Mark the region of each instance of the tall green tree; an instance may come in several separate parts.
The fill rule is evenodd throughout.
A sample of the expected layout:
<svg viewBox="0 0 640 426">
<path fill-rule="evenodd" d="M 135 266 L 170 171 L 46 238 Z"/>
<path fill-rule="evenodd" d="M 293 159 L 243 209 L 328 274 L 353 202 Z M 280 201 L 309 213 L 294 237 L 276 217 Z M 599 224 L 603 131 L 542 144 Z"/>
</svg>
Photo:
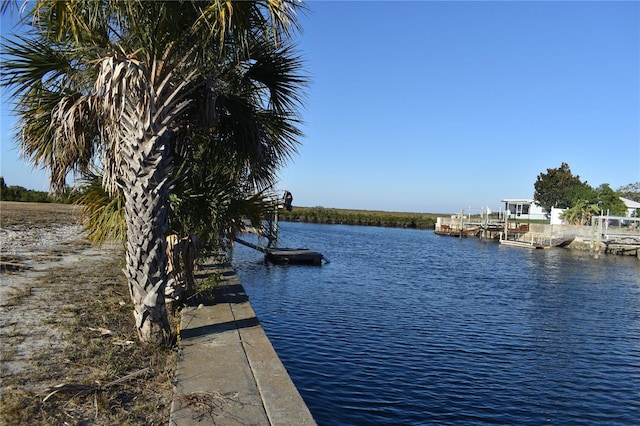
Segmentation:
<svg viewBox="0 0 640 426">
<path fill-rule="evenodd" d="M 170 332 L 164 300 L 164 289 L 167 281 L 165 235 L 167 229 L 174 147 L 195 135 L 210 135 L 207 141 L 226 145 L 233 152 L 261 156 L 265 151 L 275 159 L 292 150 L 298 136 L 296 107 L 299 101 L 297 83 L 279 86 L 273 82 L 254 79 L 259 88 L 253 105 L 237 104 L 220 89 L 230 80 L 219 76 L 230 69 L 242 69 L 236 77 L 241 79 L 252 73 L 259 76 L 264 63 L 257 62 L 251 50 L 258 43 L 282 46 L 297 26 L 296 12 L 300 4 L 294 0 L 147 2 L 140 1 L 38 0 L 27 4 L 30 32 L 5 41 L 4 48 L 10 59 L 3 63 L 3 84 L 12 87 L 21 128 L 19 146 L 24 156 L 32 162 L 50 170 L 53 190 L 64 189 L 66 176 L 73 171 L 87 172 L 98 159 L 104 174 L 103 185 L 108 194 L 123 194 L 126 223 L 126 273 L 139 336 L 143 341 L 163 342 Z M 256 124 L 255 115 L 276 118 Z M 220 120 L 219 114 L 227 114 L 235 120 Z"/>
<path fill-rule="evenodd" d="M 576 201 L 581 200 L 589 200 L 595 197 L 594 190 L 586 182 L 582 182 L 578 175 L 573 175 L 568 164 L 563 162 L 559 168 L 549 168 L 546 173 L 539 174 L 534 185 L 535 190 L 534 195 L 534 199 L 543 207 L 549 209 L 552 207 L 565 208 L 573 207 Z"/>
<path fill-rule="evenodd" d="M 589 224 L 593 215 L 603 214 L 618 215 L 620 216 L 626 214 L 626 207 L 620 198 L 620 194 L 610 188 L 609 184 L 604 183 L 595 189 L 586 193 L 576 193 L 576 197 L 573 201 L 572 207 L 563 212 L 563 218 L 570 223 L 581 225 Z M 580 198 L 585 194 L 590 195 L 590 198 Z"/>
</svg>

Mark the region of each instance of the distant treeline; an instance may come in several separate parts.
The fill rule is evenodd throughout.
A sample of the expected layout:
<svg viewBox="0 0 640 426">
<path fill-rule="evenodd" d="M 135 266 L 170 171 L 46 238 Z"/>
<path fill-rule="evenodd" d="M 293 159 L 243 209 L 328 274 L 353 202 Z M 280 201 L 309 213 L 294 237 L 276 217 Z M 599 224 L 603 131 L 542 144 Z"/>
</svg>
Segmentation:
<svg viewBox="0 0 640 426">
<path fill-rule="evenodd" d="M 5 201 L 37 202 L 48 203 L 53 201 L 47 192 L 30 190 L 20 186 L 6 186 L 3 179 L 0 186 L 0 201 Z"/>
<path fill-rule="evenodd" d="M 376 211 L 339 209 L 319 207 L 294 207 L 292 211 L 279 210 L 279 220 L 309 223 L 330 224 L 339 224 L 373 226 L 402 228 L 425 229 L 435 229 L 437 214 L 408 213 Z"/>
<path fill-rule="evenodd" d="M 47 192 L 27 189 L 21 186 L 11 185 L 13 186 L 7 186 L 3 177 L 0 177 L 0 201 L 38 202 L 43 203 L 49 203 L 53 202 L 62 203 L 67 203 L 71 202 L 69 195 L 64 195 L 53 197 Z"/>
</svg>

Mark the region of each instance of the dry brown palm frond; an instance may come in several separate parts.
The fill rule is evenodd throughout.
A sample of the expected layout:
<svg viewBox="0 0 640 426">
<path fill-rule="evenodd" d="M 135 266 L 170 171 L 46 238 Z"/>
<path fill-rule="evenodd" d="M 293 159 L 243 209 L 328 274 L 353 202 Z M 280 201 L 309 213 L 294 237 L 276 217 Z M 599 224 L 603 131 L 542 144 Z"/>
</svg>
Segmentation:
<svg viewBox="0 0 640 426">
<path fill-rule="evenodd" d="M 98 384 L 96 385 L 88 385 L 73 383 L 67 383 L 54 386 L 47 391 L 51 392 L 43 399 L 43 403 L 53 396 L 59 393 L 72 393 L 76 396 L 85 395 L 94 392 L 99 392 L 123 382 L 147 373 L 151 368 L 146 367 L 103 385 Z"/>
</svg>

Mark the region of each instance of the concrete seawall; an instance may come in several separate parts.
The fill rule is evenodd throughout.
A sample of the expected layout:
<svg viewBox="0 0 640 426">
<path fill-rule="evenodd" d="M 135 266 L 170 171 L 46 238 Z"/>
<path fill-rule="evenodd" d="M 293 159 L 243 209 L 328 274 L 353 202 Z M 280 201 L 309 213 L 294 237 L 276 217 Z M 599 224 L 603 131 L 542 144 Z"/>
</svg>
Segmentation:
<svg viewBox="0 0 640 426">
<path fill-rule="evenodd" d="M 213 301 L 196 307 L 188 307 L 183 310 L 180 333 L 180 353 L 176 373 L 176 381 L 170 421 L 171 426 L 212 425 L 283 425 L 300 426 L 316 424 L 307 407 L 263 330 L 233 269 L 228 266 L 221 268 L 215 265 L 202 267 L 200 273 L 221 273 L 221 282 L 213 292 Z"/>
</svg>

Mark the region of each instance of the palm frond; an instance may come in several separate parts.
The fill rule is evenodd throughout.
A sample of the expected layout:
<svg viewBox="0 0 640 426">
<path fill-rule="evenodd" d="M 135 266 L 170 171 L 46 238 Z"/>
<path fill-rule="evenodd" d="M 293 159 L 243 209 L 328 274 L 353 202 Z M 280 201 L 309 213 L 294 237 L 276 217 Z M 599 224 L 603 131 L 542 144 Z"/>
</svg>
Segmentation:
<svg viewBox="0 0 640 426">
<path fill-rule="evenodd" d="M 82 194 L 75 203 L 82 205 L 81 220 L 88 232 L 89 238 L 94 244 L 101 245 L 111 241 L 122 242 L 126 241 L 126 225 L 122 195 L 118 193 L 111 197 L 104 189 L 102 185 L 102 179 L 99 173 L 91 172 L 86 172 L 80 184 L 80 190 Z"/>
<path fill-rule="evenodd" d="M 71 42 L 77 45 L 95 42 L 97 40 L 104 42 L 108 39 L 107 35 L 109 23 L 109 17 L 117 6 L 117 2 L 113 1 L 104 2 L 91 0 L 37 0 L 31 3 L 32 8 L 27 12 L 27 16 L 33 16 L 32 25 L 41 30 L 46 39 L 59 42 L 66 41 Z"/>
<path fill-rule="evenodd" d="M 267 89 L 263 96 L 268 103 L 269 107 L 279 113 L 291 114 L 302 106 L 304 98 L 304 91 L 310 78 L 302 74 L 303 63 L 301 57 L 295 54 L 295 45 L 285 44 L 279 47 L 272 46 L 269 42 L 261 37 L 252 48 L 251 56 L 253 60 L 246 74 L 245 78 L 253 80 Z"/>
<path fill-rule="evenodd" d="M 0 14 L 3 14 L 12 9 L 17 9 L 18 7 L 18 1 L 16 0 L 5 0 L 4 2 L 0 3 Z"/>
<path fill-rule="evenodd" d="M 17 36 L 13 39 L 4 39 L 2 46 L 5 58 L 2 64 L 2 70 L 0 71 L 1 85 L 10 89 L 11 96 L 19 96 L 27 91 L 35 84 L 40 84 L 51 89 L 56 88 L 60 90 L 64 85 L 64 81 L 68 80 L 69 74 L 73 71 L 71 67 L 71 58 L 68 51 L 61 46 L 49 43 L 42 39 L 21 36 Z"/>
<path fill-rule="evenodd" d="M 205 34 L 209 40 L 218 40 L 221 50 L 228 38 L 233 39 L 240 48 L 248 49 L 250 39 L 253 30 L 258 29 L 269 32 L 275 41 L 289 36 L 293 30 L 299 30 L 300 26 L 297 17 L 297 10 L 305 8 L 299 0 L 275 0 L 241 1 L 222 0 L 208 3 L 198 8 L 199 16 L 192 28 L 192 33 Z"/>
</svg>

